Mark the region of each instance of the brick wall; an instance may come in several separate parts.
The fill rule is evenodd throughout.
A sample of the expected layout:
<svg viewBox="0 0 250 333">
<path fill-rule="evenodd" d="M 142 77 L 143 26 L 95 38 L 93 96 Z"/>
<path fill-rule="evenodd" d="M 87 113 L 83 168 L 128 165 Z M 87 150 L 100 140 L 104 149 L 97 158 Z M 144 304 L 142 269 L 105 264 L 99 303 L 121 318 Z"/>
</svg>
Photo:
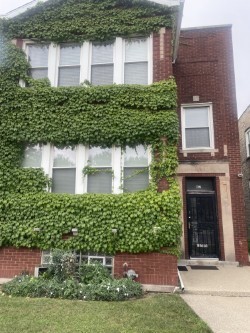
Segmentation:
<svg viewBox="0 0 250 333">
<path fill-rule="evenodd" d="M 133 269 L 140 276 L 135 280 L 143 284 L 164 285 L 178 286 L 177 265 L 177 257 L 170 255 L 158 253 L 147 253 L 133 254 L 123 253 L 115 255 L 114 264 L 114 273 L 115 277 L 122 277 L 124 270 L 123 264 L 127 263 L 129 269 Z"/>
<path fill-rule="evenodd" d="M 8 247 L 6 248 L 0 248 L 0 278 L 10 278 L 23 273 L 24 272 L 28 272 L 33 275 L 35 267 L 41 265 L 41 251 L 37 249 L 19 248 L 18 249 L 13 247 Z"/>
<path fill-rule="evenodd" d="M 172 30 L 170 29 L 163 29 L 165 28 L 161 29 L 159 33 L 154 33 L 153 36 L 153 82 L 157 82 L 165 79 L 173 75 L 172 62 Z"/>
<path fill-rule="evenodd" d="M 231 26 L 223 26 L 219 27 L 215 27 L 185 30 L 181 31 L 180 42 L 180 46 L 177 60 L 174 66 L 174 75 L 176 78 L 178 90 L 179 112 L 181 103 L 193 103 L 193 96 L 199 96 L 199 103 L 213 102 L 213 112 L 214 134 L 215 147 L 218 151 L 213 154 L 209 153 L 190 153 L 185 157 L 180 151 L 179 156 L 180 162 L 194 162 L 214 160 L 215 161 L 228 161 L 230 165 L 230 182 L 232 197 L 232 210 L 234 230 L 234 237 L 236 253 L 236 260 L 243 264 L 248 263 L 248 256 L 246 236 L 246 228 L 244 212 L 244 206 L 242 186 L 242 180 L 237 176 L 241 171 L 238 125 L 236 102 L 233 57 L 231 31 Z M 181 139 L 180 141 L 179 150 L 181 150 Z"/>
<path fill-rule="evenodd" d="M 128 269 L 134 269 L 139 276 L 137 280 L 138 281 L 144 284 L 167 285 L 178 286 L 177 265 L 177 257 L 171 255 L 156 253 L 141 253 L 139 254 L 117 254 L 114 259 L 114 273 L 115 277 L 123 277 L 124 268 L 123 265 L 126 261 L 128 265 Z M 41 265 L 41 251 L 37 249 L 7 247 L 0 249 L 0 278 L 11 278 L 24 272 L 27 272 L 33 276 L 35 267 Z"/>
</svg>

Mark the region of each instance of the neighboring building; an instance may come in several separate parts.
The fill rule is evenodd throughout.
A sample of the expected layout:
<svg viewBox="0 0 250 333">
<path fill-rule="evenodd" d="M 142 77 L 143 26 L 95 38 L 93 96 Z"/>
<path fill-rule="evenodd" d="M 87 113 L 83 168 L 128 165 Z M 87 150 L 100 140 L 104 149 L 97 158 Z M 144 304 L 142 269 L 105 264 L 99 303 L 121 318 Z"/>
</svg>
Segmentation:
<svg viewBox="0 0 250 333">
<path fill-rule="evenodd" d="M 183 225 L 182 259 L 211 259 L 248 264 L 247 243 L 241 180 L 238 176 L 241 172 L 234 79 L 231 26 L 202 27 L 180 30 L 183 2 L 170 0 L 166 4 L 179 6 L 174 26 L 170 28 L 161 27 L 158 32 L 151 33 L 149 37 L 140 34 L 131 38 L 116 37 L 113 42 L 95 43 L 86 41 L 82 43 L 53 44 L 49 42 L 42 44 L 24 37 L 16 39 L 16 45 L 24 49 L 30 60 L 32 77 L 36 79 L 48 77 L 52 86 L 75 86 L 87 79 L 94 85 L 119 84 L 139 84 L 146 85 L 174 76 L 177 84 L 181 139 L 178 147 L 179 163 L 177 176 L 181 191 L 183 205 L 182 218 Z M 149 166 L 152 158 L 147 150 L 140 144 L 136 149 L 127 147 L 125 152 L 119 147 L 104 150 L 78 145 L 76 150 L 54 146 L 48 143 L 42 145 L 27 145 L 23 167 L 42 167 L 49 176 L 53 178 L 52 191 L 59 193 L 120 193 L 124 190 L 131 192 L 146 188 L 148 184 L 149 174 L 141 171 Z M 99 260 L 109 267 L 113 265 L 115 274 L 122 275 L 125 262 L 139 274 L 139 281 L 148 285 L 168 285 L 173 286 L 177 284 L 177 260 L 175 254 L 149 253 L 121 253 L 113 257 L 99 256 Z M 37 266 L 49 259 L 49 252 L 45 251 L 9 248 L 2 248 L 0 255 L 0 276 L 10 276 L 26 269 L 31 272 Z M 105 172 L 94 175 L 88 174 L 88 182 L 82 182 L 82 169 L 89 166 L 94 167 L 96 172 L 105 169 Z M 81 253 L 78 260 L 92 260 L 94 255 Z M 164 180 L 157 185 L 159 191 L 168 189 L 168 184 Z M 138 172 L 136 179 L 128 180 L 135 167 Z M 123 174 L 123 190 L 120 186 L 122 179 Z"/>
<path fill-rule="evenodd" d="M 241 159 L 242 169 L 244 196 L 245 203 L 245 207 L 246 221 L 248 232 L 248 240 L 250 237 L 250 106 L 249 106 L 240 117 L 239 120 L 239 125 L 240 145 Z"/>
</svg>

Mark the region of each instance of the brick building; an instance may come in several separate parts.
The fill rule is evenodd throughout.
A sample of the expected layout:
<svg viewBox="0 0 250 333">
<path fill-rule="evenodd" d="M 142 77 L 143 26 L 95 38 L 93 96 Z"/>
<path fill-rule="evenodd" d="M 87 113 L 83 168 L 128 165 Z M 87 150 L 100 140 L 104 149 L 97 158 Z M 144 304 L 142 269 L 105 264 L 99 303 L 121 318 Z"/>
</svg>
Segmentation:
<svg viewBox="0 0 250 333">
<path fill-rule="evenodd" d="M 179 166 L 177 172 L 177 176 L 181 191 L 183 207 L 182 211 L 183 233 L 181 245 L 182 259 L 211 259 L 248 264 L 247 242 L 241 179 L 237 176 L 241 173 L 234 78 L 231 30 L 231 26 L 223 26 L 192 28 L 179 31 L 183 6 L 183 2 L 169 0 L 169 5 L 179 5 L 178 22 L 173 29 L 163 27 L 157 32 L 151 34 L 149 38 L 139 37 L 141 45 L 147 50 L 148 57 L 136 60 L 147 63 L 147 73 L 141 74 L 137 83 L 135 71 L 126 83 L 135 83 L 148 84 L 166 79 L 170 76 L 174 76 L 177 83 L 179 120 L 180 118 Z M 103 256 L 98 257 L 106 264 L 114 267 L 114 273 L 118 276 L 122 275 L 125 262 L 139 274 L 139 281 L 146 285 L 173 286 L 177 285 L 177 256 L 160 253 L 146 253 L 134 254 L 120 253 L 110 260 Z M 0 253 L 0 277 L 13 276 L 23 270 L 33 272 L 35 267 L 45 262 L 50 253 L 36 249 L 29 249 L 1 248 Z M 29 40 L 17 39 L 16 44 L 26 52 L 30 52 L 31 64 L 34 75 L 41 75 L 39 64 L 32 63 L 32 52 L 40 52 L 44 55 L 44 48 L 39 51 L 39 45 L 33 50 Z M 52 58 L 44 66 L 53 87 L 58 85 L 58 78 L 53 64 L 57 63 L 55 48 L 47 46 Z M 111 83 L 124 83 L 118 67 L 124 63 L 118 55 L 123 45 L 122 37 L 115 40 L 117 68 Z M 51 147 L 47 146 L 42 152 L 42 167 L 51 176 L 54 169 L 45 162 L 51 160 Z M 89 191 L 77 185 L 75 194 Z M 65 76 L 61 84 L 70 85 L 70 78 Z M 86 52 L 93 46 L 85 44 L 82 52 Z M 88 73 L 84 79 L 93 79 Z M 161 190 L 167 189 L 163 181 Z M 53 189 L 60 189 L 60 185 L 56 184 Z M 59 70 L 66 64 L 57 65 Z M 91 63 L 93 71 L 95 63 Z"/>
</svg>

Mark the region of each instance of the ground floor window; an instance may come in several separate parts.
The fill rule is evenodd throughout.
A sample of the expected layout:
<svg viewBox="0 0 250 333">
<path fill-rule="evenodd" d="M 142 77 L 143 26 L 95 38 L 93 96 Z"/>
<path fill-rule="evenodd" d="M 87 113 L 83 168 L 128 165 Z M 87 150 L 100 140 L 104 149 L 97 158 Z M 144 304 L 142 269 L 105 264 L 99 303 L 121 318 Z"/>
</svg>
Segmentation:
<svg viewBox="0 0 250 333">
<path fill-rule="evenodd" d="M 74 251 L 76 255 L 77 261 L 79 265 L 86 263 L 89 264 L 97 262 L 101 263 L 104 266 L 109 270 L 110 274 L 112 274 L 113 266 L 113 257 L 108 255 L 98 253 L 94 252 L 90 252 Z M 51 262 L 52 255 L 52 251 L 48 250 L 49 251 L 42 251 L 42 255 L 41 262 L 42 266 L 48 266 Z"/>
</svg>

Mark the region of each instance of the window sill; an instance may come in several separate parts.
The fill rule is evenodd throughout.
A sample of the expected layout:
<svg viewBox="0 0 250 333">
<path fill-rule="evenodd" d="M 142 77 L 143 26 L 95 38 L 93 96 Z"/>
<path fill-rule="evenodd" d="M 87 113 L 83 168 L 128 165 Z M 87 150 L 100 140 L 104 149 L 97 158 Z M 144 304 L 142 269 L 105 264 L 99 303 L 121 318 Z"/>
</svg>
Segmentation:
<svg viewBox="0 0 250 333">
<path fill-rule="evenodd" d="M 202 149 L 199 148 L 195 149 L 180 149 L 180 151 L 179 152 L 183 154 L 184 157 L 187 157 L 187 154 L 202 153 L 211 153 L 211 156 L 215 156 L 215 153 L 217 153 L 220 151 L 217 149 L 212 149 L 210 148 L 206 149 Z"/>
</svg>

